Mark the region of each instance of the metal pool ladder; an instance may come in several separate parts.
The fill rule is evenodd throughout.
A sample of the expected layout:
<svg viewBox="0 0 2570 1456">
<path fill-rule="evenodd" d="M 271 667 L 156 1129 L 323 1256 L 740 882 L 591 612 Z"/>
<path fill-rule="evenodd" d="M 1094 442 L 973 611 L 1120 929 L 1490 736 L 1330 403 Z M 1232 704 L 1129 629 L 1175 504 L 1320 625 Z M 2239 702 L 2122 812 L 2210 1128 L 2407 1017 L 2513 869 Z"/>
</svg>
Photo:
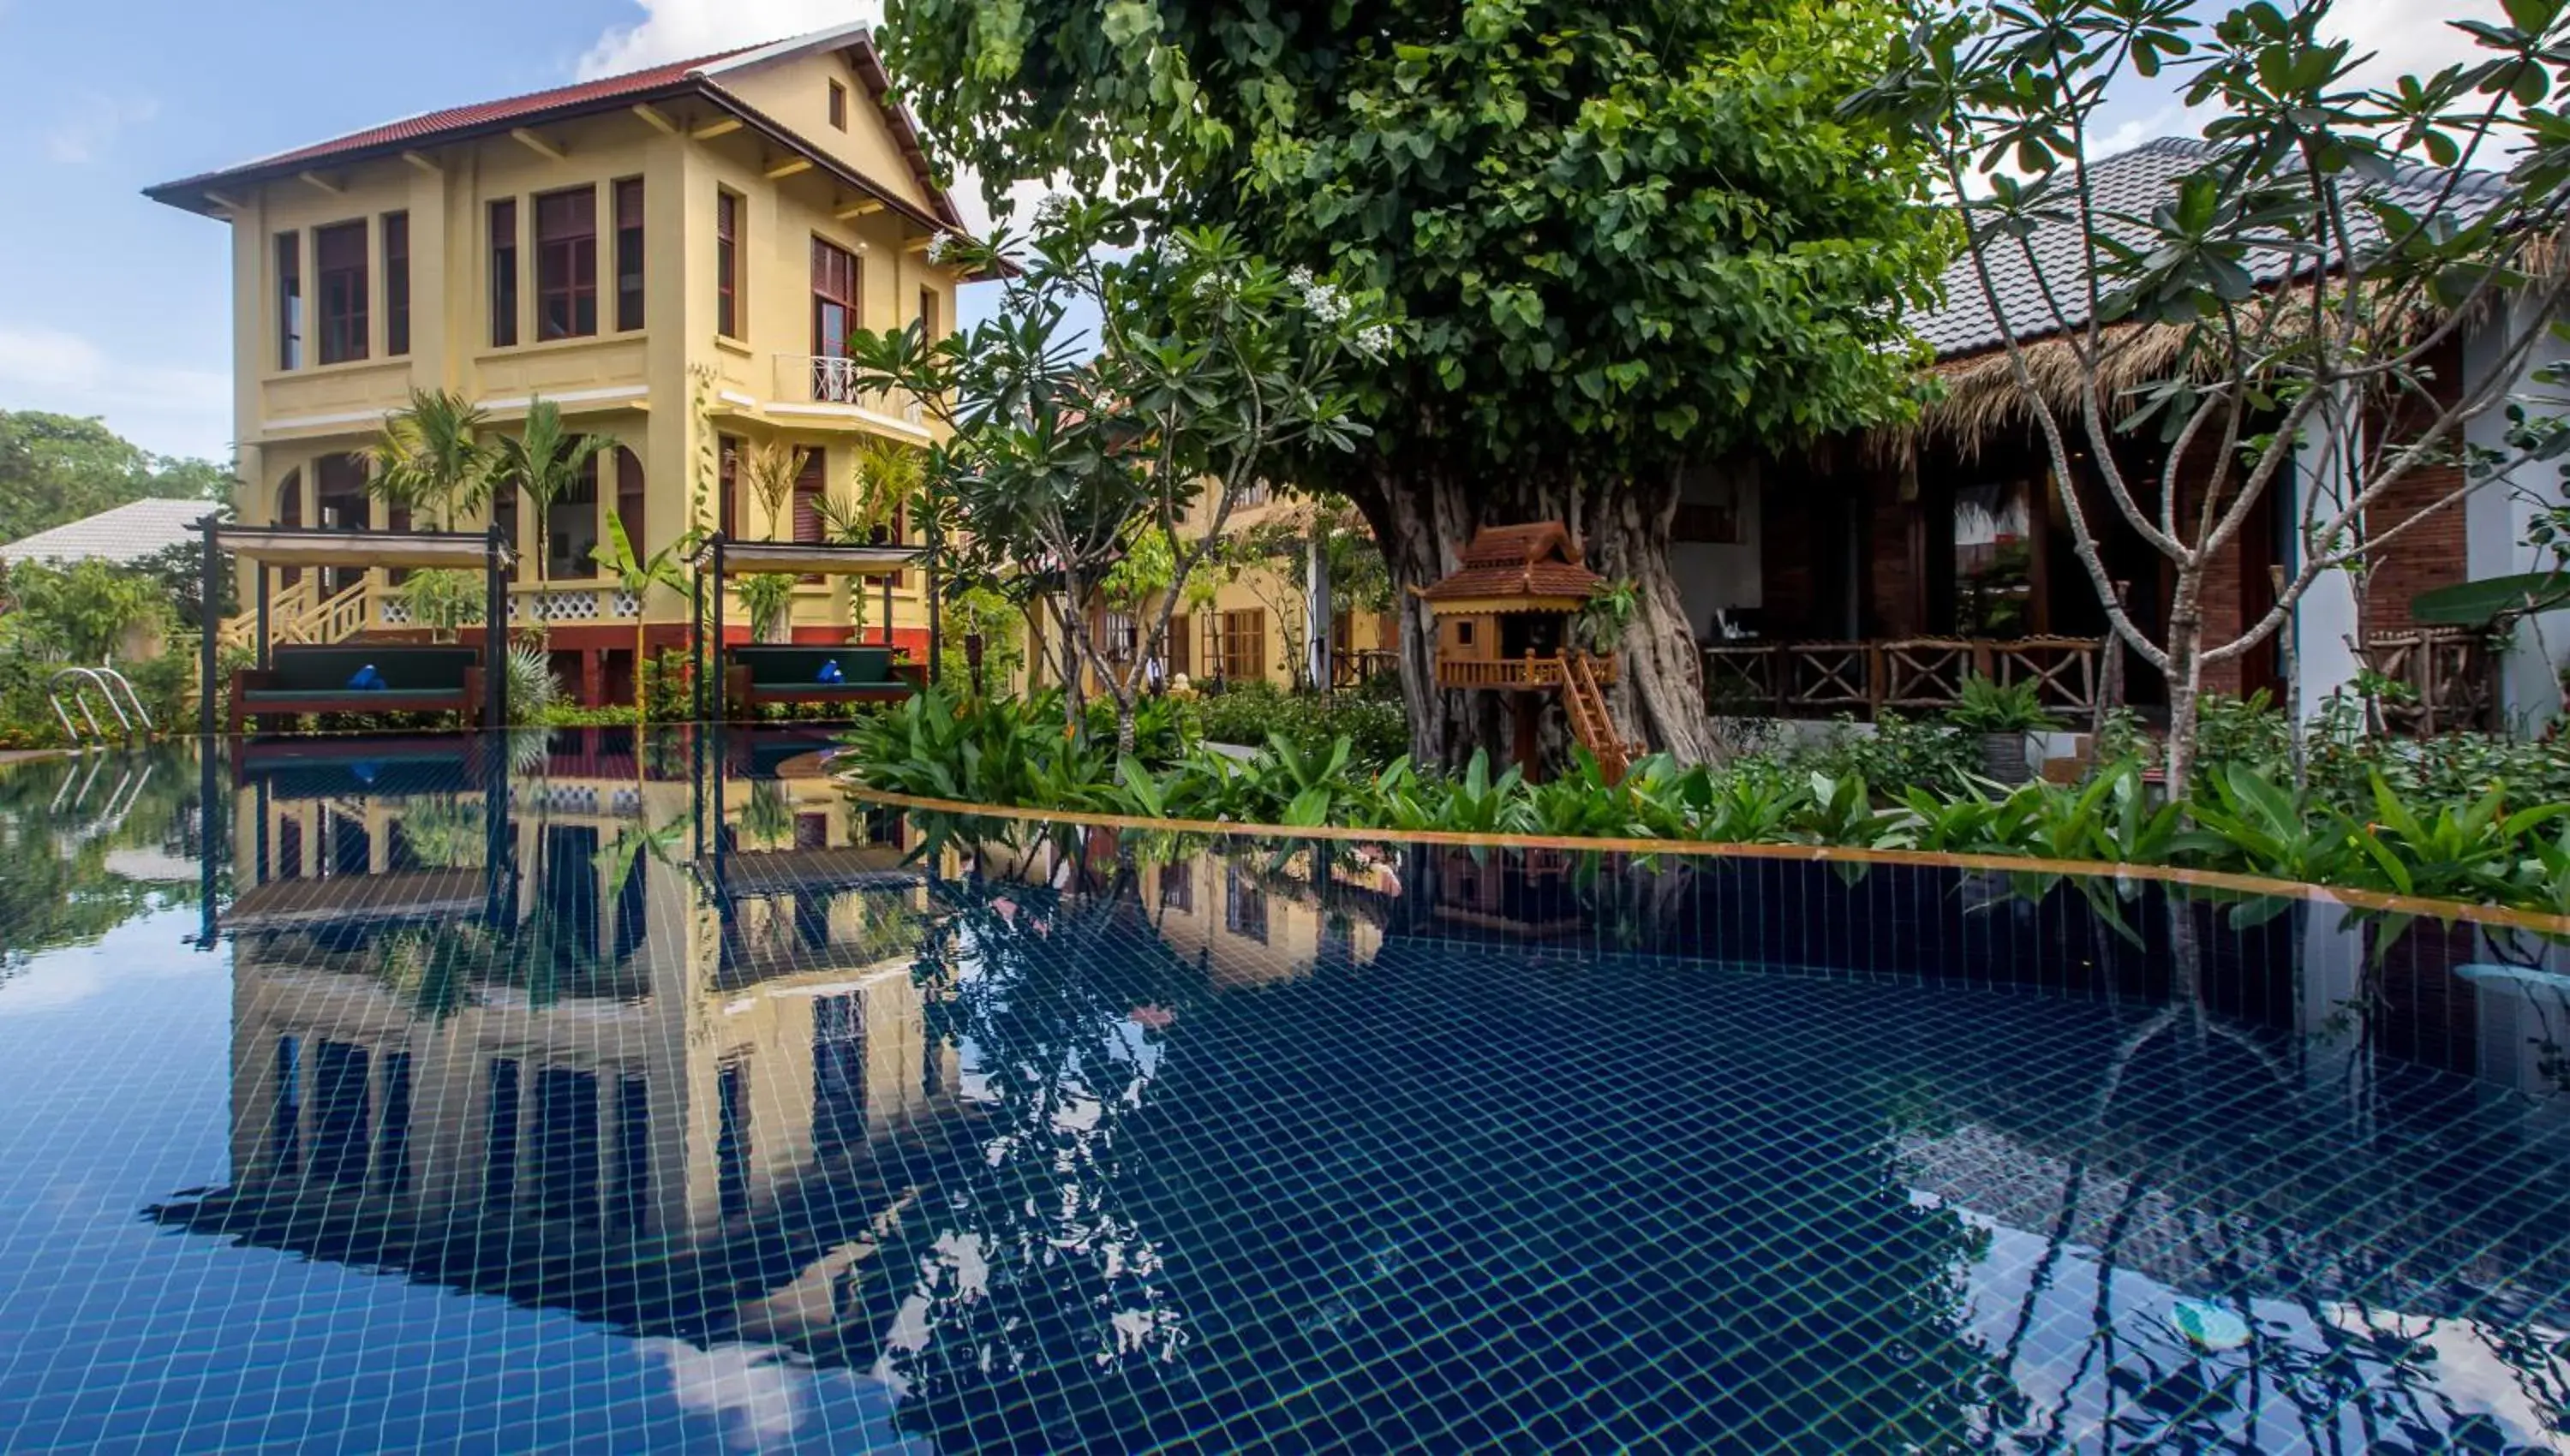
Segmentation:
<svg viewBox="0 0 2570 1456">
<path fill-rule="evenodd" d="M 75 751 L 107 746 L 119 738 L 130 741 L 155 727 L 131 682 L 112 666 L 68 666 L 55 672 L 48 683 L 48 698 Z M 92 697 L 103 699 L 121 732 L 112 737 L 102 725 L 91 704 Z M 65 699 L 79 712 L 81 722 L 76 725 Z"/>
</svg>

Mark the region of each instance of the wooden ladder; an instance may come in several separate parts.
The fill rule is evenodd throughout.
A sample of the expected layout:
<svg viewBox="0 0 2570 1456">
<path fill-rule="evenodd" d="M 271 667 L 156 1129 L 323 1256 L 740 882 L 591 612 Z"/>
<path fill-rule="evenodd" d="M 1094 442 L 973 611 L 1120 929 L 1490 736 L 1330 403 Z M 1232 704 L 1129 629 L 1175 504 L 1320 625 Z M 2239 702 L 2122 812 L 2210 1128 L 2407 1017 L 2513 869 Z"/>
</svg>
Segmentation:
<svg viewBox="0 0 2570 1456">
<path fill-rule="evenodd" d="M 1632 748 L 1619 737 L 1586 652 L 1566 651 L 1561 654 L 1566 709 L 1575 738 L 1597 761 L 1602 776 L 1608 784 L 1619 784 L 1630 768 Z"/>
</svg>

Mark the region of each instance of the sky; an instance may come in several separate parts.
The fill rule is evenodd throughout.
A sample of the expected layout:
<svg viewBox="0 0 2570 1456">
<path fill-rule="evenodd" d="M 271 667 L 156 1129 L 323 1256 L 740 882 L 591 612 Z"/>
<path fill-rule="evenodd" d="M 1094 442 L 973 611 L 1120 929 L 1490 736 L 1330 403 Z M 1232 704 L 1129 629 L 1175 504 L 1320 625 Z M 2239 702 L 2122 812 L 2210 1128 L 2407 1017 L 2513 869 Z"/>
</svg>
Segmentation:
<svg viewBox="0 0 2570 1456">
<path fill-rule="evenodd" d="M 20 121 L 0 133 L 0 407 L 92 415 L 156 453 L 222 458 L 229 452 L 227 237 L 224 224 L 145 200 L 140 188 L 437 107 L 490 99 L 872 17 L 872 0 L 443 0 L 427 24 L 417 8 L 337 0 L 0 0 L 0 90 L 14 97 Z M 2497 12 L 2497 0 L 2339 0 L 2337 22 L 2391 70 L 2428 69 L 2463 52 L 2444 20 Z M 2164 84 L 2121 93 L 2104 121 L 2103 152 L 2191 127 Z M 969 219 L 983 214 L 971 184 L 958 188 Z"/>
</svg>

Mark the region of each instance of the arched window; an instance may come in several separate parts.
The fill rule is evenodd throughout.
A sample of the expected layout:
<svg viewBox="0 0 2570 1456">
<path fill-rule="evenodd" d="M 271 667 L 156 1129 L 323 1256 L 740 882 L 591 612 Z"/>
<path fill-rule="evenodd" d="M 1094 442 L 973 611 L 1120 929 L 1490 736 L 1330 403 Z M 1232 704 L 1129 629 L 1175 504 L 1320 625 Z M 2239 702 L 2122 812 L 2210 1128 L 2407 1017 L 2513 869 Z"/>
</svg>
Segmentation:
<svg viewBox="0 0 2570 1456">
<path fill-rule="evenodd" d="M 595 577 L 599 572 L 592 553 L 600 541 L 600 455 L 592 455 L 550 507 L 545 525 L 548 576 L 559 581 Z"/>
<path fill-rule="evenodd" d="M 637 555 L 648 555 L 645 481 L 642 464 L 636 454 L 629 448 L 620 446 L 614 453 L 616 458 L 616 514 Z"/>
<path fill-rule="evenodd" d="M 288 528 L 299 528 L 302 524 L 302 485 L 299 468 L 287 472 L 277 486 L 270 525 Z M 299 568 L 286 567 L 279 572 L 278 581 L 282 586 L 291 586 L 300 580 Z"/>
</svg>

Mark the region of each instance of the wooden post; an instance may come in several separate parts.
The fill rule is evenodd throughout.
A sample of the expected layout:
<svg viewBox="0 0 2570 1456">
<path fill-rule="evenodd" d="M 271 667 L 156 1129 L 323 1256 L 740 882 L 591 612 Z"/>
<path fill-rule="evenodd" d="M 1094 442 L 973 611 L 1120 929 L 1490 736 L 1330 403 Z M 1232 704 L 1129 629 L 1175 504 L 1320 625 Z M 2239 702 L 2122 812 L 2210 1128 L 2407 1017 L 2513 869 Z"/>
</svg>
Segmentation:
<svg viewBox="0 0 2570 1456">
<path fill-rule="evenodd" d="M 254 646 L 255 659 L 259 667 L 266 668 L 273 666 L 270 620 L 270 586 L 272 571 L 267 562 L 261 561 L 256 566 L 257 599 L 255 605 L 255 628 L 257 640 Z"/>
<path fill-rule="evenodd" d="M 929 652 L 927 679 L 931 686 L 941 685 L 942 677 L 942 616 L 940 598 L 941 581 L 938 567 L 940 537 L 938 518 L 932 499 L 925 531 L 925 557 L 923 565 L 928 621 Z"/>
<path fill-rule="evenodd" d="M 505 730 L 508 724 L 508 637 L 507 622 L 508 588 L 506 553 L 497 523 L 486 530 L 486 582 L 484 680 L 486 729 Z"/>
<path fill-rule="evenodd" d="M 725 538 L 718 533 L 712 538 L 711 634 L 707 667 L 711 680 L 709 686 L 711 708 L 710 721 L 720 723 L 725 713 L 726 685 L 722 678 L 722 648 L 724 644 L 726 566 Z M 716 772 L 720 772 L 721 764 L 717 757 Z"/>
</svg>

